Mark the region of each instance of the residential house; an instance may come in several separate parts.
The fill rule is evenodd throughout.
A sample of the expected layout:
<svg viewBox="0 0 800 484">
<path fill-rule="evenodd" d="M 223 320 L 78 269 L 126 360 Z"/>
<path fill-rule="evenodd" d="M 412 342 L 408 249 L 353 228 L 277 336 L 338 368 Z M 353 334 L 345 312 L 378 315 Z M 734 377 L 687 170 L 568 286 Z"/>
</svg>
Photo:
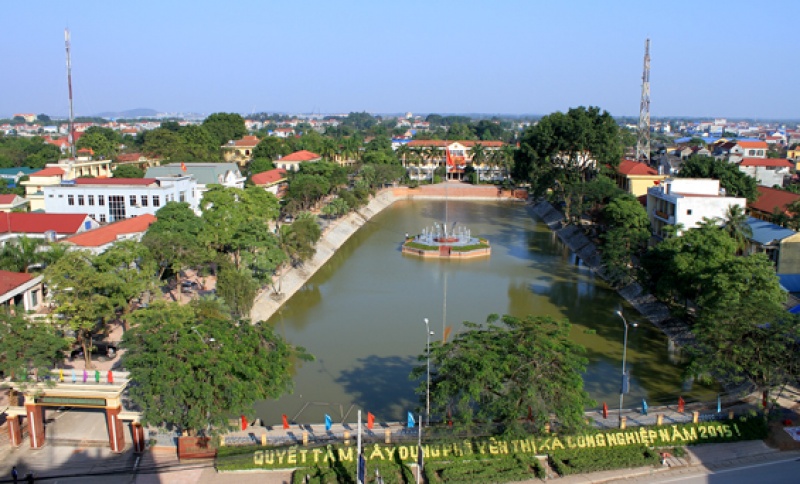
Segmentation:
<svg viewBox="0 0 800 484">
<path fill-rule="evenodd" d="M 759 195 L 757 199 L 753 202 L 748 203 L 748 209 L 751 216 L 758 219 L 770 222 L 775 222 L 775 213 L 788 217 L 795 215 L 789 210 L 789 206 L 800 200 L 800 195 L 783 190 L 762 186 L 757 187 Z"/>
<path fill-rule="evenodd" d="M 15 194 L 2 194 L 0 197 L 0 211 L 26 210 L 28 204 L 28 200 Z"/>
<path fill-rule="evenodd" d="M 216 184 L 231 188 L 244 188 L 245 179 L 236 163 L 210 163 L 188 162 L 186 163 L 172 163 L 156 167 L 149 168 L 144 175 L 149 178 L 155 178 L 173 176 L 192 176 L 196 182 L 194 190 L 194 197 L 199 203 L 210 185 Z"/>
<path fill-rule="evenodd" d="M 60 168 L 50 167 L 35 172 L 29 175 L 29 179 L 20 183 L 25 188 L 26 192 L 25 198 L 29 200 L 30 208 L 31 211 L 41 211 L 45 210 L 44 196 L 43 187 L 59 185 L 64 179 L 65 174 L 64 170 Z"/>
<path fill-rule="evenodd" d="M 253 175 L 252 174 L 251 181 L 255 186 L 263 187 L 267 191 L 279 197 L 286 183 L 287 178 L 286 176 L 287 172 L 285 169 L 278 168 Z"/>
<path fill-rule="evenodd" d="M 750 238 L 746 254 L 765 253 L 775 265 L 777 274 L 800 274 L 800 234 L 794 231 L 766 221 L 749 217 L 747 223 L 751 230 L 752 234 Z"/>
<path fill-rule="evenodd" d="M 615 175 L 615 180 L 618 186 L 623 190 L 637 197 L 647 194 L 647 189 L 652 186 L 660 184 L 668 176 L 659 174 L 660 173 L 646 164 L 626 159 L 621 161 L 619 166 Z"/>
<path fill-rule="evenodd" d="M 727 212 L 731 206 L 737 205 L 744 209 L 746 204 L 746 198 L 730 197 L 725 195 L 724 190 L 720 189 L 719 180 L 710 179 L 674 178 L 668 178 L 656 186 L 650 187 L 647 192 L 647 210 L 654 236 L 662 238 L 666 236 L 665 227 L 669 225 L 680 226 L 679 235 L 684 231 L 696 227 L 705 219 L 714 219 L 723 220 Z"/>
<path fill-rule="evenodd" d="M 122 220 L 103 226 L 63 239 L 61 242 L 74 247 L 80 250 L 87 250 L 96 254 L 103 253 L 117 241 L 127 240 L 140 241 L 150 225 L 156 221 L 156 217 L 150 213 Z"/>
<path fill-rule="evenodd" d="M 277 128 L 269 133 L 269 135 L 281 138 L 288 138 L 294 136 L 295 133 L 293 128 L 287 128 L 283 127 L 281 128 Z"/>
<path fill-rule="evenodd" d="M 16 212 L 0 212 L 0 247 L 10 241 L 22 237 L 45 239 L 49 241 L 54 241 L 100 226 L 97 222 L 84 212 L 75 214 L 63 213 Z"/>
<path fill-rule="evenodd" d="M 154 214 L 163 206 L 170 202 L 186 202 L 192 210 L 199 214 L 199 202 L 195 195 L 197 181 L 193 177 L 188 176 L 168 176 L 153 178 L 80 178 L 54 186 L 44 187 L 45 207 L 48 213 L 88 213 L 101 223 L 113 222 L 146 214 Z"/>
<path fill-rule="evenodd" d="M 255 136 L 245 136 L 241 139 L 237 140 L 231 140 L 226 144 L 221 147 L 224 161 L 236 163 L 240 166 L 243 166 L 251 160 L 254 148 L 255 148 L 261 140 Z"/>
<path fill-rule="evenodd" d="M 305 150 L 301 150 L 285 156 L 277 160 L 275 160 L 273 164 L 278 168 L 294 172 L 298 171 L 301 163 L 308 163 L 321 161 L 321 155 Z"/>
<path fill-rule="evenodd" d="M 790 171 L 795 165 L 787 159 L 769 158 L 743 158 L 738 166 L 740 171 L 756 179 L 759 185 L 772 187 L 776 185 L 782 187 L 786 178 L 791 175 Z"/>
<path fill-rule="evenodd" d="M 737 163 L 746 158 L 767 158 L 768 145 L 765 141 L 749 140 L 738 140 L 734 146 L 729 149 L 728 161 L 732 163 Z"/>
<path fill-rule="evenodd" d="M 12 272 L 3 270 L 0 270 L 0 305 L 6 313 L 10 312 L 18 308 L 24 311 L 36 311 L 42 308 L 44 295 L 42 282 L 43 278 L 41 275 L 37 276 L 33 274 Z"/>
</svg>

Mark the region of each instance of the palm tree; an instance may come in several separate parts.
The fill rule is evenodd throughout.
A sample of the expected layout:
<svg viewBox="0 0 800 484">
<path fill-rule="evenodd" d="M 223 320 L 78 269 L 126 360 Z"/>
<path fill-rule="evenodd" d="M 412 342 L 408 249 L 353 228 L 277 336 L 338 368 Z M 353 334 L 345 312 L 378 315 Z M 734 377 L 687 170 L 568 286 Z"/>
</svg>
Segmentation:
<svg viewBox="0 0 800 484">
<path fill-rule="evenodd" d="M 514 163 L 514 155 L 516 150 L 513 145 L 506 144 L 502 146 L 499 152 L 502 153 L 502 165 L 504 169 L 504 179 L 508 179 L 512 168 Z"/>
<path fill-rule="evenodd" d="M 407 159 L 411 153 L 411 149 L 408 145 L 404 143 L 399 146 L 396 151 L 397 156 L 401 159 L 403 166 L 407 168 L 407 162 L 406 164 Z"/>
<path fill-rule="evenodd" d="M 36 239 L 23 236 L 11 242 L 7 243 L 0 252 L 0 268 L 7 271 L 27 273 L 31 271 L 40 270 L 49 262 L 46 248 L 49 245 L 42 239 Z"/>
<path fill-rule="evenodd" d="M 475 169 L 477 173 L 477 182 L 480 183 L 481 179 L 481 170 L 477 168 L 483 168 L 483 165 L 486 160 L 487 156 L 485 147 L 480 143 L 475 143 L 473 147 L 469 149 L 469 153 L 471 157 L 471 164 Z"/>
<path fill-rule="evenodd" d="M 753 234 L 750 226 L 747 222 L 748 218 L 743 209 L 740 205 L 730 205 L 727 210 L 723 220 L 724 224 L 724 230 L 733 238 L 736 243 L 737 249 L 737 253 L 740 254 L 747 248 L 749 241 Z"/>
</svg>

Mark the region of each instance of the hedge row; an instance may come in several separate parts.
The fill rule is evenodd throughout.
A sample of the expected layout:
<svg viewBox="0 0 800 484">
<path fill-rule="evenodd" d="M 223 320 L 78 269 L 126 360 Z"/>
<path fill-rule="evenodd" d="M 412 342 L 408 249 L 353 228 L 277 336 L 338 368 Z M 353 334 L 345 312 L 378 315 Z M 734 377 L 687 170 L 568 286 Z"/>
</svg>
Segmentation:
<svg viewBox="0 0 800 484">
<path fill-rule="evenodd" d="M 312 466 L 299 468 L 293 473 L 292 484 L 305 484 L 306 482 L 314 484 L 351 484 L 356 482 L 356 467 L 354 463 L 337 461 L 328 463 L 316 464 Z M 399 461 L 388 462 L 379 461 L 375 462 L 367 462 L 365 483 L 377 483 L 376 468 L 384 484 L 410 484 L 416 482 L 415 476 L 409 466 Z"/>
<path fill-rule="evenodd" d="M 533 478 L 543 479 L 547 473 L 537 457 L 529 454 L 511 454 L 501 456 L 483 457 L 470 456 L 452 457 L 447 461 L 433 461 L 425 465 L 424 471 L 427 483 L 444 482 L 471 483 L 500 482 L 506 482 L 526 480 Z"/>
<path fill-rule="evenodd" d="M 657 451 L 649 448 L 645 445 L 638 445 L 634 446 L 596 448 L 588 449 L 572 449 L 555 451 L 549 455 L 549 463 L 553 470 L 562 476 L 607 470 L 655 465 L 660 464 L 660 458 Z"/>
</svg>

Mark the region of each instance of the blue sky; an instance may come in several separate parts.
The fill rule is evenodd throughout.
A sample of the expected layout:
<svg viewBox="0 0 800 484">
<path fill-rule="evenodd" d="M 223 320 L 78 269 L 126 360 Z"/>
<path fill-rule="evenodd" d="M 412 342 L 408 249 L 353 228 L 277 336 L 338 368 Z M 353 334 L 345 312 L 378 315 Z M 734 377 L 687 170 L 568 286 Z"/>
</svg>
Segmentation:
<svg viewBox="0 0 800 484">
<path fill-rule="evenodd" d="M 616 116 L 638 116 L 645 38 L 651 38 L 651 115 L 800 119 L 798 43 L 796 31 L 800 0 L 762 2 L 730 0 L 719 4 L 687 1 L 657 2 L 647 0 L 547 1 L 344 0 L 330 1 L 153 1 L 136 1 L 6 2 L 2 5 L 0 99 L 0 118 L 22 111 L 64 116 L 68 111 L 63 29 L 69 27 L 72 34 L 73 89 L 76 115 L 146 107 L 165 112 L 336 112 L 365 111 L 377 113 L 415 112 L 545 114 L 581 105 L 597 105 Z"/>
</svg>

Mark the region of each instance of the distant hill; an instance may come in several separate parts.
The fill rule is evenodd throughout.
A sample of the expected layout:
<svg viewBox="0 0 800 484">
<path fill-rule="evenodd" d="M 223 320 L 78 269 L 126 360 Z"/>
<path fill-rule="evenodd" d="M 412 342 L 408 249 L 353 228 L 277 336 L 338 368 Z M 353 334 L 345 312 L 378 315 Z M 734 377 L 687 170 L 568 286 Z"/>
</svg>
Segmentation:
<svg viewBox="0 0 800 484">
<path fill-rule="evenodd" d="M 95 116 L 104 118 L 108 119 L 109 118 L 152 118 L 157 116 L 159 112 L 153 109 L 143 108 L 139 108 L 137 109 L 132 109 L 123 111 L 115 112 L 105 112 L 96 114 Z"/>
</svg>

